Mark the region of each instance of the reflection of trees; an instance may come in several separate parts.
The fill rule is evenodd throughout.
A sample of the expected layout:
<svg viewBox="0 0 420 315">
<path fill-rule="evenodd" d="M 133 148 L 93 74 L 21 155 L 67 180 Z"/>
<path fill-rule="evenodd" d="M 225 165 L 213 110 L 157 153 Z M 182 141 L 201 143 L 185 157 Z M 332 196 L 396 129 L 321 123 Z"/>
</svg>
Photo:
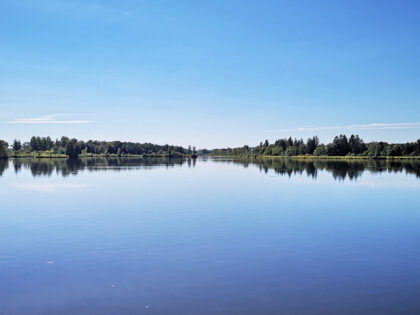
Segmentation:
<svg viewBox="0 0 420 315">
<path fill-rule="evenodd" d="M 408 161 L 384 160 L 367 160 L 349 161 L 317 160 L 307 161 L 287 158 L 271 159 L 255 158 L 257 159 L 243 159 L 213 158 L 210 160 L 220 163 L 237 164 L 246 168 L 250 165 L 255 165 L 262 171 L 266 173 L 271 170 L 280 175 L 285 175 L 290 177 L 297 174 L 305 174 L 310 177 L 316 178 L 319 171 L 326 171 L 332 174 L 335 179 L 342 180 L 346 179 L 355 180 L 360 177 L 363 172 L 379 173 L 384 172 L 413 174 L 420 178 L 420 162 L 412 160 Z M 13 159 L 13 166 L 16 173 L 20 172 L 22 168 L 30 170 L 33 176 L 50 176 L 55 172 L 63 176 L 68 176 L 72 174 L 76 174 L 82 170 L 93 171 L 99 170 L 104 171 L 112 170 L 119 171 L 130 168 L 141 169 L 149 169 L 164 166 L 168 168 L 187 163 L 191 167 L 196 166 L 196 159 L 170 158 L 138 158 L 113 157 L 109 158 L 62 159 L 37 159 L 31 158 Z M 0 159 L 0 177 L 8 165 L 9 161 L 4 159 Z M 204 163 L 209 160 L 206 158 L 199 161 Z"/>
<path fill-rule="evenodd" d="M 0 158 L 0 176 L 2 175 L 4 171 L 8 168 L 9 164 L 9 163 L 8 159 L 4 159 Z"/>
<path fill-rule="evenodd" d="M 14 164 L 14 167 L 15 173 L 19 173 L 22 167 L 22 165 L 20 164 Z"/>
<path fill-rule="evenodd" d="M 233 159 L 229 162 L 239 164 L 247 167 L 251 164 L 255 165 L 262 171 L 266 173 L 271 169 L 277 174 L 290 176 L 304 173 L 310 177 L 316 178 L 319 170 L 327 171 L 331 173 L 335 179 L 342 180 L 346 179 L 355 180 L 361 176 L 364 171 L 368 171 L 372 173 L 391 172 L 396 173 L 405 172 L 408 174 L 413 174 L 420 178 L 420 161 L 374 160 L 343 161 L 325 160 L 301 160 L 284 158 L 272 159 L 254 158 L 256 159 Z M 227 159 L 213 159 L 217 162 L 227 162 Z"/>
<path fill-rule="evenodd" d="M 335 179 L 344 180 L 347 176 L 351 180 L 355 180 L 360 177 L 363 172 L 364 172 L 366 168 L 366 163 L 358 161 L 354 162 L 342 161 L 316 161 L 315 163 L 317 168 L 321 170 L 325 170 L 332 173 L 332 174 Z"/>
<path fill-rule="evenodd" d="M 186 161 L 181 158 L 119 158 L 97 158 L 75 159 L 52 159 L 48 158 L 42 159 L 24 158 L 20 159 L 18 158 L 13 160 L 15 172 L 19 173 L 22 168 L 29 169 L 33 176 L 51 176 L 55 172 L 63 176 L 68 176 L 72 174 L 76 174 L 82 170 L 94 171 L 101 170 L 109 170 L 118 171 L 129 168 L 148 169 L 160 166 L 172 167 L 176 165 L 181 165 Z M 3 170 L 1 166 L 2 161 L 0 159 L 0 175 Z M 193 162 L 193 166 L 195 166 L 195 162 Z"/>
</svg>

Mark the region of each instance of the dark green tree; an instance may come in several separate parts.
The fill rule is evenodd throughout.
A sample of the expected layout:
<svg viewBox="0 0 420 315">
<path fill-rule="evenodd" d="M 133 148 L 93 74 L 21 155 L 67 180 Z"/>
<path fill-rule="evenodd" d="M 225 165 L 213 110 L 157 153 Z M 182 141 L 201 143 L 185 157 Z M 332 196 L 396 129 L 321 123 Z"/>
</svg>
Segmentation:
<svg viewBox="0 0 420 315">
<path fill-rule="evenodd" d="M 18 151 L 22 149 L 22 145 L 20 141 L 16 139 L 13 141 L 13 145 L 12 146 L 14 151 Z"/>
<path fill-rule="evenodd" d="M 8 146 L 7 142 L 6 142 L 2 140 L 0 140 L 0 157 L 1 159 L 6 158 L 8 158 L 8 153 L 7 146 Z"/>
<path fill-rule="evenodd" d="M 309 154 L 313 154 L 315 150 L 319 144 L 319 140 L 317 136 L 312 137 L 314 138 L 309 138 L 307 141 L 305 149 L 305 153 Z"/>
<path fill-rule="evenodd" d="M 323 144 L 319 145 L 314 151 L 313 154 L 317 156 L 324 156 L 328 154 L 326 146 Z"/>
<path fill-rule="evenodd" d="M 71 158 L 77 158 L 83 149 L 83 148 L 78 142 L 76 139 L 71 139 L 71 140 L 67 142 L 66 149 L 66 155 L 70 156 L 68 157 Z"/>
</svg>

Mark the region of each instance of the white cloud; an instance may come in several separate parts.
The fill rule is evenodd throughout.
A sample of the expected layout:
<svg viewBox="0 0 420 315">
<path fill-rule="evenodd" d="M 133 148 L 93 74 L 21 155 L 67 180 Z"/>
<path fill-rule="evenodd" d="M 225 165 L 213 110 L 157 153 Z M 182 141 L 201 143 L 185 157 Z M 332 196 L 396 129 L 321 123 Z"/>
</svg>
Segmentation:
<svg viewBox="0 0 420 315">
<path fill-rule="evenodd" d="M 420 128 L 420 122 L 415 122 L 413 123 L 374 123 L 362 125 L 358 125 L 348 126 L 350 130 L 351 129 L 399 129 L 403 129 Z"/>
<path fill-rule="evenodd" d="M 69 114 L 54 114 L 52 115 L 48 115 L 39 117 L 31 118 L 20 118 L 8 121 L 6 122 L 9 124 L 80 124 L 93 123 L 96 121 L 82 120 L 73 120 L 59 119 L 60 117 L 64 117 L 73 116 Z"/>
<path fill-rule="evenodd" d="M 350 125 L 334 126 L 316 126 L 300 127 L 292 129 L 271 130 L 268 132 L 283 132 L 306 131 L 311 131 L 334 130 L 379 130 L 402 129 L 409 129 L 420 128 L 420 122 L 413 122 L 411 123 L 381 123 L 359 124 Z"/>
</svg>

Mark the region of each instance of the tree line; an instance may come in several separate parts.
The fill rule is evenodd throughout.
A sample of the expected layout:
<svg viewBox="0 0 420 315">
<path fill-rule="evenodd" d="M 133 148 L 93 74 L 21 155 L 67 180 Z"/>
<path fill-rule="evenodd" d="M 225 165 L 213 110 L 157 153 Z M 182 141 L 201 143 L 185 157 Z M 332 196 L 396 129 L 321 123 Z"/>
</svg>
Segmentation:
<svg viewBox="0 0 420 315">
<path fill-rule="evenodd" d="M 2 140 L 0 140 L 0 159 L 5 158 L 9 157 L 8 156 L 7 148 L 8 146 L 7 142 L 6 142 Z"/>
<path fill-rule="evenodd" d="M 117 155 L 115 156 L 130 155 L 163 156 L 171 157 L 196 156 L 196 151 L 195 147 L 191 147 L 185 148 L 181 146 L 167 145 L 160 145 L 149 143 L 141 143 L 114 141 L 100 141 L 92 140 L 86 141 L 70 138 L 64 136 L 59 139 L 53 140 L 49 137 L 38 137 L 32 136 L 30 141 L 22 143 L 20 140 L 15 139 L 9 148 L 9 143 L 0 140 L 0 157 L 7 157 L 10 150 L 15 154 L 30 154 L 34 152 L 42 152 L 46 153 L 66 155 L 71 158 L 75 158 L 81 155 Z"/>
<path fill-rule="evenodd" d="M 347 135 L 340 135 L 335 137 L 331 143 L 325 144 L 321 143 L 316 135 L 305 142 L 303 139 L 281 138 L 272 143 L 267 140 L 254 147 L 245 146 L 241 147 L 209 150 L 201 150 L 197 153 L 206 155 L 221 156 L 296 156 L 304 155 L 325 156 L 366 156 L 370 157 L 409 156 L 420 156 L 420 139 L 415 142 L 400 143 L 374 142 L 366 143 L 357 135 L 351 135 L 348 139 Z M 98 141 L 94 140 L 84 141 L 66 137 L 54 140 L 49 137 L 33 137 L 29 141 L 23 143 L 19 140 L 15 139 L 11 145 L 4 141 L 0 140 L 0 158 L 8 157 L 11 150 L 13 155 L 28 154 L 35 152 L 45 152 L 51 154 L 57 154 L 66 155 L 73 158 L 83 155 L 122 156 L 126 155 L 165 156 L 170 157 L 197 156 L 196 148 L 168 145 L 160 145 L 149 143 L 141 143 L 114 141 Z"/>
<path fill-rule="evenodd" d="M 210 155 L 217 156 L 296 156 L 303 155 L 326 156 L 367 156 L 371 157 L 404 156 L 420 156 L 420 139 L 415 142 L 399 143 L 394 144 L 385 142 L 374 142 L 366 143 L 357 135 L 351 135 L 349 138 L 345 135 L 340 135 L 335 137 L 331 143 L 327 144 L 320 143 L 317 136 L 307 139 L 306 143 L 303 139 L 297 139 L 287 138 L 279 139 L 272 143 L 267 140 L 254 147 L 250 147 L 246 145 L 242 147 L 217 149 L 211 150 Z"/>
</svg>

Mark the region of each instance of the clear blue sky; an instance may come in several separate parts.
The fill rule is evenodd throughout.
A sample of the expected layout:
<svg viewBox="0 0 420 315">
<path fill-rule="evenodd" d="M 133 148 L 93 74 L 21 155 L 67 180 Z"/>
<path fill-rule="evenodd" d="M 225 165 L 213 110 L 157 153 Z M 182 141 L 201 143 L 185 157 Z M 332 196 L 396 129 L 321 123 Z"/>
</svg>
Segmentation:
<svg viewBox="0 0 420 315">
<path fill-rule="evenodd" d="M 359 133 L 365 140 L 412 141 L 420 137 L 420 1 L 298 1 L 151 1 L 1 0 L 0 8 L 0 138 L 28 140 L 31 135 L 58 137 L 62 135 L 84 139 L 122 140 L 212 147 L 253 145 L 264 139 L 272 140 L 287 136 L 307 138 L 317 133 L 325 143 L 338 133 Z"/>
</svg>

